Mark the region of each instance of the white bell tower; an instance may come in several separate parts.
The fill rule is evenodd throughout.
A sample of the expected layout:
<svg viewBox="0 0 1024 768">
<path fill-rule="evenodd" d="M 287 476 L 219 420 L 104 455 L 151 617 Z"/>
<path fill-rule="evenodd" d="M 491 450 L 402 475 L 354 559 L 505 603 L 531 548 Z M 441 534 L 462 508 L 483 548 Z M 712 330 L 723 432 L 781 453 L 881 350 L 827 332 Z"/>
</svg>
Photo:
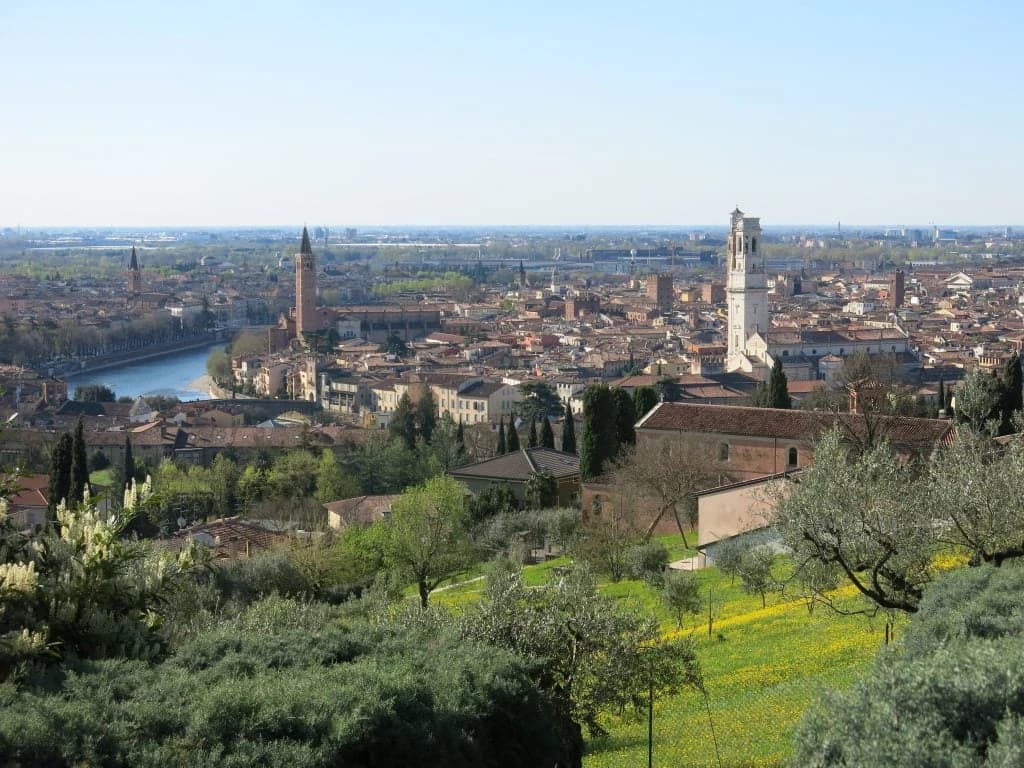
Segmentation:
<svg viewBox="0 0 1024 768">
<path fill-rule="evenodd" d="M 748 354 L 747 343 L 753 334 L 758 333 L 766 337 L 769 326 L 768 298 L 763 256 L 761 248 L 761 230 L 758 218 L 747 217 L 737 208 L 731 213 L 731 224 L 727 244 L 728 357 L 726 363 L 727 370 L 734 370 L 743 366 L 741 359 Z"/>
</svg>

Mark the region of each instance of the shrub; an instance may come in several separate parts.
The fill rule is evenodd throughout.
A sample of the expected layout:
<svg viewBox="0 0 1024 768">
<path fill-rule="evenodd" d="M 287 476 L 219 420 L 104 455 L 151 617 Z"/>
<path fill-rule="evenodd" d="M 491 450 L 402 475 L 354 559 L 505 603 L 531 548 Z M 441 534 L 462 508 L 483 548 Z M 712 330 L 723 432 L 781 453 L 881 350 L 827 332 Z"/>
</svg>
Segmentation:
<svg viewBox="0 0 1024 768">
<path fill-rule="evenodd" d="M 670 559 L 668 549 L 660 542 L 652 541 L 632 547 L 627 553 L 628 568 L 630 576 L 635 579 L 641 579 L 656 587 L 662 584 L 664 574 Z"/>
</svg>

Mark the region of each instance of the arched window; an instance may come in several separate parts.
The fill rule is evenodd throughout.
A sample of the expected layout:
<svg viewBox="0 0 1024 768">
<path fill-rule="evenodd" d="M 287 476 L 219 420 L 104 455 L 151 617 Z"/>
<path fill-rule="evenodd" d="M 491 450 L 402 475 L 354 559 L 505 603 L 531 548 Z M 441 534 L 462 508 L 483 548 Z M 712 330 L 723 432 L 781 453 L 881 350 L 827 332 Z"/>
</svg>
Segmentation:
<svg viewBox="0 0 1024 768">
<path fill-rule="evenodd" d="M 798 463 L 798 449 L 795 447 L 791 447 L 788 452 L 788 456 L 787 467 L 796 467 Z"/>
<path fill-rule="evenodd" d="M 756 248 L 757 242 L 756 238 L 752 238 L 751 241 L 751 253 L 756 253 Z"/>
<path fill-rule="evenodd" d="M 719 461 L 729 461 L 729 443 L 721 443 L 719 446 Z"/>
</svg>

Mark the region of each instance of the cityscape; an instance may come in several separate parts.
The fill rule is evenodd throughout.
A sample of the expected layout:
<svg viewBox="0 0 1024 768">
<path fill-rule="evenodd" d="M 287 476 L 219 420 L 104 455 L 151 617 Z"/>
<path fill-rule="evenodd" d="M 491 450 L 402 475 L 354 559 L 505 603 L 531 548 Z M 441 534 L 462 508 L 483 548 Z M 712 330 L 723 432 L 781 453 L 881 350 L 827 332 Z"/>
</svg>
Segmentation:
<svg viewBox="0 0 1024 768">
<path fill-rule="evenodd" d="M 611 768 L 667 766 L 745 767 L 1024 766 L 1024 568 L 1024 238 L 1015 147 L 1024 112 L 1006 93 L 1018 82 L 1021 8 L 994 2 L 977 8 L 588 6 L 493 8 L 398 3 L 393 14 L 311 2 L 292 8 L 87 9 L 55 2 L 53 8 L 0 10 L 0 63 L 10 72 L 0 213 L 0 764 L 13 766 L 236 765 Z"/>
</svg>

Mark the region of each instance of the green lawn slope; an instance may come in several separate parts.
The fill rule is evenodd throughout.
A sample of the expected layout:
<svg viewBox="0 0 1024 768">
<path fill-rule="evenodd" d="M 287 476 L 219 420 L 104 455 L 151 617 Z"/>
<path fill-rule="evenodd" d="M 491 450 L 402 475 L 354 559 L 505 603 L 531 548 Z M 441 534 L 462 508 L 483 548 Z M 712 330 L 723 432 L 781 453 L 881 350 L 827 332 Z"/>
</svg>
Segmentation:
<svg viewBox="0 0 1024 768">
<path fill-rule="evenodd" d="M 848 686 L 877 653 L 884 641 L 883 619 L 841 616 L 820 606 L 811 614 L 803 600 L 771 593 L 763 609 L 760 596 L 744 594 L 740 585 L 712 568 L 697 573 L 705 596 L 710 588 L 712 596 L 712 633 L 708 637 L 707 614 L 688 618 L 680 631 L 664 609 L 657 591 L 641 581 L 603 583 L 601 591 L 641 610 L 659 615 L 666 635 L 681 631 L 694 637 L 709 696 L 706 704 L 701 694 L 689 690 L 655 704 L 654 765 L 669 767 L 748 768 L 786 765 L 790 752 L 791 735 L 804 710 L 827 688 Z M 609 717 L 605 725 L 612 734 L 606 739 L 589 742 L 585 768 L 633 768 L 647 763 L 647 725 L 644 719 Z M 433 599 L 453 607 L 478 599 L 484 585 L 482 579 L 460 584 L 439 593 Z M 550 577 L 552 569 L 569 563 L 564 559 L 524 568 L 526 584 L 540 584 Z M 678 544 L 678 537 L 665 537 L 675 560 L 688 555 Z M 837 600 L 855 600 L 850 586 L 833 595 Z M 709 723 L 708 706 L 714 726 L 714 737 Z M 722 763 L 716 755 L 715 739 Z"/>
</svg>

